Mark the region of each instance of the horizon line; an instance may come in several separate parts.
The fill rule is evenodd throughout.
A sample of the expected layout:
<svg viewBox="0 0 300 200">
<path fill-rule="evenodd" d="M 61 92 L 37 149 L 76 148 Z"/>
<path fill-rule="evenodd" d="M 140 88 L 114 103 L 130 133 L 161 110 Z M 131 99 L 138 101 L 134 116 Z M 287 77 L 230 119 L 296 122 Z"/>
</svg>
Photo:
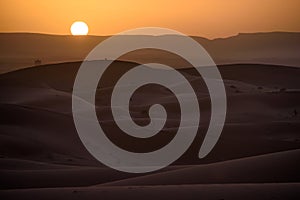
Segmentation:
<svg viewBox="0 0 300 200">
<path fill-rule="evenodd" d="M 261 31 L 257 32 L 240 32 L 234 35 L 226 36 L 222 37 L 210 38 L 212 39 L 203 36 L 195 35 L 186 35 L 190 37 L 194 37 L 203 38 L 208 40 L 225 39 L 235 37 L 240 35 L 263 34 L 267 34 L 282 33 L 295 34 L 299 34 L 300 32 L 294 31 L 269 31 L 263 32 L 265 31 Z M 110 37 L 115 35 L 91 35 L 93 34 L 81 35 L 63 34 L 48 33 L 38 32 L 30 32 L 17 31 L 13 32 L 0 32 L 0 34 L 33 34 L 40 35 L 59 36 L 63 36 L 82 37 Z M 135 35 L 125 34 L 121 35 L 124 36 L 154 36 L 152 37 L 161 36 L 171 36 L 174 34 L 161 34 L 157 35 L 143 34 Z"/>
</svg>

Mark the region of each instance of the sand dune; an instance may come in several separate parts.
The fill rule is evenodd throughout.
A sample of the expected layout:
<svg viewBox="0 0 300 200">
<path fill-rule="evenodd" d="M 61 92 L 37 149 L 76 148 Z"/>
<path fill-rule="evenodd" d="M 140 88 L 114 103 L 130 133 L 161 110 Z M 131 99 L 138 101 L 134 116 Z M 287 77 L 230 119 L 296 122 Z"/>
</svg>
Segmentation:
<svg viewBox="0 0 300 200">
<path fill-rule="evenodd" d="M 31 160 L 27 160 L 8 158 L 1 158 L 0 163 L 0 169 L 3 170 L 40 170 L 59 169 L 67 169 L 77 167 L 79 166 L 71 165 L 63 165 L 51 163 L 41 162 Z"/>
<path fill-rule="evenodd" d="M 202 82 L 195 78 L 194 70 L 183 70 L 187 78 L 191 78 L 196 86 L 200 85 L 204 89 L 196 91 L 199 99 L 202 118 L 199 135 L 193 147 L 177 162 L 182 164 L 188 161 L 194 163 L 204 163 L 244 157 L 285 150 L 299 148 L 299 137 L 297 133 L 299 129 L 299 117 L 292 116 L 294 109 L 299 109 L 300 93 L 279 92 L 280 88 L 293 89 L 298 88 L 299 69 L 288 67 L 260 65 L 229 65 L 219 67 L 225 82 L 228 98 L 228 111 L 226 124 L 221 138 L 214 151 L 206 159 L 199 161 L 196 155 L 209 119 L 209 97 Z M 0 99 L 2 115 L 1 119 L 2 155 L 7 156 L 15 156 L 45 161 L 50 158 L 57 162 L 67 163 L 71 164 L 76 162 L 94 166 L 96 162 L 87 152 L 80 142 L 73 123 L 71 107 L 71 92 L 74 79 L 80 63 L 76 62 L 43 66 L 17 71 L 0 76 L 0 88 L 1 92 Z M 118 142 L 123 141 L 128 145 L 135 144 L 137 149 L 153 145 L 155 142 L 145 143 L 122 137 L 112 118 L 108 98 L 112 88 L 113 82 L 127 70 L 137 65 L 136 63 L 116 62 L 107 73 L 107 78 L 103 80 L 104 89 L 99 89 L 97 97 L 97 108 L 103 118 L 99 119 L 107 130 L 112 133 L 110 137 Z M 169 119 L 164 131 L 173 134 L 179 121 L 177 100 L 169 93 L 160 88 L 153 97 L 153 91 L 146 89 L 134 95 L 131 106 L 135 120 L 142 124 L 147 122 L 147 110 L 151 104 L 160 102 L 165 105 L 170 114 Z M 161 146 L 170 139 L 169 134 L 159 138 Z M 237 141 L 244 142 L 241 146 Z M 25 137 L 23 132 L 28 133 Z M 276 132 L 280 130 L 282 134 Z M 253 145 L 258 147 L 253 149 Z"/>
<path fill-rule="evenodd" d="M 109 37 L 105 36 L 91 36 L 79 37 L 55 35 L 50 35 L 27 33 L 0 33 L 0 40 L 1 45 L 0 52 L 0 73 L 11 71 L 21 68 L 33 66 L 36 59 L 41 59 L 43 64 L 83 60 L 90 51 L 99 43 Z M 212 57 L 217 64 L 248 63 L 273 64 L 277 65 L 300 66 L 299 51 L 300 38 L 299 33 L 274 32 L 272 33 L 258 33 L 240 34 L 232 37 L 210 40 L 199 37 L 191 37 L 204 47 Z M 178 68 L 187 67 L 187 62 L 171 54 L 166 52 L 148 49 L 149 50 L 136 51 L 121 57 L 124 60 L 145 63 L 153 62 L 164 63 Z M 164 37 L 178 37 L 169 35 L 170 36 L 156 36 L 160 39 L 164 39 Z M 123 37 L 150 37 L 151 36 L 120 36 Z"/>
<path fill-rule="evenodd" d="M 134 174 L 124 173 L 119 172 L 112 170 L 108 168 L 93 167 L 83 167 L 77 166 L 76 168 L 54 169 L 42 169 L 24 170 L 1 170 L 1 189 L 24 188 L 46 188 L 55 187 L 88 186 L 96 184 L 103 183 L 126 178 L 134 176 Z"/>
<path fill-rule="evenodd" d="M 121 197 L 150 199 L 162 197 L 177 199 L 198 199 L 202 197 L 206 199 L 299 199 L 299 192 L 300 135 L 300 116 L 295 114 L 295 110 L 300 111 L 299 68 L 268 65 L 244 64 L 219 66 L 227 90 L 228 108 L 226 123 L 220 139 L 211 153 L 205 158 L 200 160 L 197 155 L 209 122 L 210 112 L 210 101 L 206 86 L 193 69 L 179 69 L 191 83 L 199 100 L 201 115 L 200 128 L 193 144 L 183 156 L 172 165 L 162 170 L 153 173 L 134 175 L 115 171 L 101 164 L 90 155 L 80 141 L 73 122 L 71 104 L 72 87 L 80 62 L 72 62 L 28 68 L 0 75 L 0 185 L 2 190 L 0 196 L 4 199 L 60 198 L 71 199 L 81 198 L 88 199 L 117 199 Z M 140 89 L 133 95 L 130 107 L 132 116 L 136 123 L 146 125 L 149 121 L 148 110 L 150 105 L 157 103 L 164 105 L 169 114 L 166 125 L 159 134 L 150 140 L 144 141 L 131 138 L 122 133 L 113 120 L 110 108 L 110 96 L 114 83 L 123 73 L 137 65 L 137 63 L 116 61 L 106 73 L 97 91 L 96 100 L 96 111 L 100 113 L 99 122 L 107 132 L 110 139 L 123 148 L 138 152 L 150 151 L 166 144 L 176 133 L 180 118 L 178 103 L 173 94 L 165 88 L 151 85 Z M 80 109 L 75 112 L 81 112 L 83 117 L 85 111 Z M 188 135 L 190 127 L 187 126 L 185 130 Z M 182 87 L 179 82 L 173 87 Z M 100 64 L 108 61 L 94 61 Z M 191 95 L 182 91 L 182 95 Z"/>
<path fill-rule="evenodd" d="M 94 187 L 66 188 L 29 189 L 21 190 L 9 190 L 0 192 L 0 197 L 12 199 L 18 199 L 27 200 L 34 198 L 41 199 L 85 199 L 89 200 L 96 199 L 105 199 L 110 200 L 123 198 L 136 199 L 142 199 L 149 200 L 165 198 L 166 199 L 185 199 L 198 200 L 199 198 L 211 200 L 218 199 L 243 199 L 247 200 L 260 199 L 265 199 L 284 200 L 282 199 L 298 200 L 300 196 L 299 190 L 300 184 L 298 183 L 275 183 L 270 184 L 227 184 L 183 185 L 161 186 L 146 186 L 102 187 L 98 188 Z"/>
<path fill-rule="evenodd" d="M 197 184 L 211 184 L 234 183 L 259 183 L 298 182 L 300 175 L 299 173 L 297 173 L 299 166 L 294 163 L 300 163 L 300 150 L 292 150 L 294 151 L 289 151 L 263 155 L 216 163 L 191 167 L 184 169 L 175 170 L 170 172 L 164 172 L 151 175 L 147 175 L 140 177 L 122 180 L 104 184 L 103 185 L 125 186 L 136 185 L 134 186 L 149 185 L 174 185 Z"/>
</svg>

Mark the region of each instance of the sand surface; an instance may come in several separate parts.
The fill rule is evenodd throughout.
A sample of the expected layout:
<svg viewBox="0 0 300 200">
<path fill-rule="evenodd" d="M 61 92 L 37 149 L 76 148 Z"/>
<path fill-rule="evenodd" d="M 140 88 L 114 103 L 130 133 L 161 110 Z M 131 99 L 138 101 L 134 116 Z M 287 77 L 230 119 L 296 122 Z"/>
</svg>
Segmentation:
<svg viewBox="0 0 300 200">
<path fill-rule="evenodd" d="M 186 153 L 171 166 L 155 172 L 143 174 L 129 174 L 110 169 L 97 161 L 90 155 L 82 144 L 77 134 L 72 117 L 71 102 L 73 82 L 81 62 L 71 62 L 30 68 L 0 75 L 0 178 L 0 199 L 93 199 L 210 199 L 300 199 L 300 179 L 300 117 L 295 111 L 300 112 L 300 69 L 292 67 L 251 64 L 221 65 L 219 69 L 224 80 L 228 101 L 228 111 L 225 126 L 220 139 L 211 153 L 205 158 L 200 160 L 197 155 L 209 122 L 210 112 L 210 101 L 206 86 L 191 68 L 180 70 L 195 88 L 201 109 L 201 119 L 200 126 L 196 139 Z M 137 65 L 136 63 L 119 61 L 114 63 L 101 82 L 103 87 L 98 89 L 96 97 L 96 111 L 102 115 L 97 117 L 112 141 L 126 149 L 138 152 L 146 151 L 163 146 L 171 139 L 176 132 L 180 118 L 178 103 L 174 95 L 163 87 L 151 86 L 142 88 L 133 95 L 130 107 L 133 118 L 139 124 L 146 124 L 150 121 L 147 111 L 152 103 L 162 103 L 168 112 L 168 121 L 159 135 L 151 140 L 143 141 L 124 136 L 116 125 L 112 117 L 109 99 L 115 80 L 129 69 Z M 187 135 L 190 129 L 187 125 L 186 129 Z M 84 109 L 78 111 L 84 115 Z M 173 86 L 180 87 L 180 83 Z M 101 63 L 105 61 L 93 61 Z M 182 95 L 190 95 L 183 92 Z"/>
</svg>

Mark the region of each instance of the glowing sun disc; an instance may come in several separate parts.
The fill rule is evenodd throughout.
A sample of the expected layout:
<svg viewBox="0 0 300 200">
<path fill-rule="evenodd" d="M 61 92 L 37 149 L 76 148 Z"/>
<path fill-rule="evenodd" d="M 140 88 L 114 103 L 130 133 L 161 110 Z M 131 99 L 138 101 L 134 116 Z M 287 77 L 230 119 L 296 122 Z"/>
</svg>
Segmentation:
<svg viewBox="0 0 300 200">
<path fill-rule="evenodd" d="M 89 29 L 86 23 L 81 21 L 78 21 L 74 22 L 71 26 L 70 30 L 72 35 L 87 35 L 89 30 Z"/>
</svg>

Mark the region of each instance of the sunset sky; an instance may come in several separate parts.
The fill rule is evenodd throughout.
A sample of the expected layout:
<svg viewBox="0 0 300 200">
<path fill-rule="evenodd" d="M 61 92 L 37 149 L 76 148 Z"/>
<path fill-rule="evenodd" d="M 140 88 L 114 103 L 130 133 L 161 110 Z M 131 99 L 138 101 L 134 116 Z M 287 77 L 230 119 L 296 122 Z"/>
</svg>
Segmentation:
<svg viewBox="0 0 300 200">
<path fill-rule="evenodd" d="M 86 22 L 90 28 L 89 35 L 112 35 L 125 30 L 135 28 L 149 26 L 155 26 L 174 29 L 188 35 L 196 35 L 209 38 L 226 37 L 242 32 L 258 32 L 287 31 L 300 32 L 300 11 L 300 0 L 153 0 L 149 1 L 135 0 L 57 0 L 1 0 L 0 3 L 1 10 L 0 15 L 1 21 L 0 28 L 0 32 L 33 32 L 53 34 L 70 34 L 70 26 L 74 21 L 79 20 Z"/>
</svg>

